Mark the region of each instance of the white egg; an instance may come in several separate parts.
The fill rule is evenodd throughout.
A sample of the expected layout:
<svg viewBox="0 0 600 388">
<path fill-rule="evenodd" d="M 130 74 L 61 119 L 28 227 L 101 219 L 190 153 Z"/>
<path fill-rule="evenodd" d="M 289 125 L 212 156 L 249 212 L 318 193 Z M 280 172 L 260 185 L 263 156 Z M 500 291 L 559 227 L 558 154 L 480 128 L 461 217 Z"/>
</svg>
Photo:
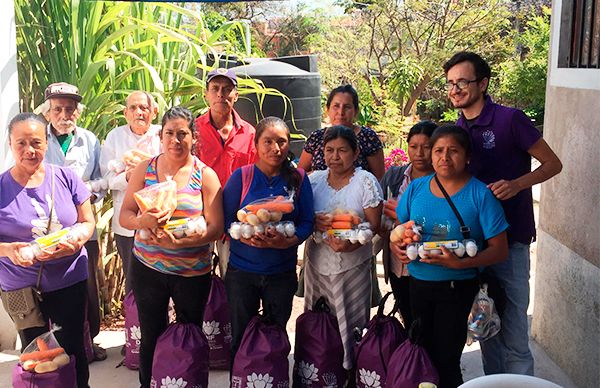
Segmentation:
<svg viewBox="0 0 600 388">
<path fill-rule="evenodd" d="M 454 253 L 459 257 L 463 257 L 465 253 L 465 247 L 463 243 L 459 242 L 458 245 L 458 246 L 455 250 L 454 248 Z"/>
<path fill-rule="evenodd" d="M 291 222 L 289 222 L 284 225 L 284 231 L 286 236 L 289 237 L 293 237 L 295 234 L 296 230 L 295 225 Z"/>
<path fill-rule="evenodd" d="M 232 223 L 230 226 L 229 233 L 232 239 L 239 240 L 241 236 L 241 227 L 240 223 Z"/>
<path fill-rule="evenodd" d="M 254 234 L 254 226 L 253 226 L 249 224 L 242 224 L 241 229 L 241 236 L 246 239 L 247 239 L 251 238 Z"/>
<path fill-rule="evenodd" d="M 418 255 L 418 247 L 413 244 L 412 244 L 407 247 L 406 252 L 407 257 L 411 260 L 413 260 L 417 259 Z"/>
<path fill-rule="evenodd" d="M 477 245 L 472 241 L 468 241 L 467 243 L 466 241 L 465 248 L 466 252 L 469 257 L 473 257 L 477 254 L 478 250 Z"/>
<path fill-rule="evenodd" d="M 350 230 L 349 233 L 348 239 L 350 242 L 351 243 L 356 243 L 359 241 L 358 238 L 358 231 L 356 230 Z"/>
<path fill-rule="evenodd" d="M 150 234 L 149 230 L 145 229 L 140 229 L 139 231 L 138 229 L 139 238 L 142 240 L 147 240 L 150 238 Z"/>
<path fill-rule="evenodd" d="M 427 251 L 425 250 L 423 245 L 419 245 L 418 250 L 418 254 L 421 259 L 424 259 L 428 257 Z"/>
<path fill-rule="evenodd" d="M 357 238 L 358 242 L 362 245 L 366 244 L 369 240 L 369 237 L 366 229 L 360 229 L 357 234 Z"/>
<path fill-rule="evenodd" d="M 24 260 L 28 261 L 32 261 L 35 259 L 35 255 L 32 246 L 26 246 L 21 248 L 20 247 L 19 253 Z"/>
<path fill-rule="evenodd" d="M 277 223 L 275 226 L 275 228 L 276 232 L 280 234 L 285 235 L 285 227 L 283 223 Z"/>
<path fill-rule="evenodd" d="M 255 226 L 254 225 L 254 229 L 255 233 L 259 233 L 263 234 L 265 232 L 265 228 L 263 224 L 259 224 Z"/>
<path fill-rule="evenodd" d="M 172 233 L 174 237 L 178 239 L 184 237 L 185 235 L 184 231 L 182 230 L 176 230 L 178 231 L 173 231 L 173 233 Z"/>
<path fill-rule="evenodd" d="M 442 253 L 443 252 L 439 249 L 433 249 L 429 251 L 429 254 L 432 255 L 441 255 Z"/>
<path fill-rule="evenodd" d="M 207 231 L 207 224 L 205 218 L 201 216 L 195 219 L 195 225 L 194 229 L 195 233 L 202 235 L 203 234 Z"/>
</svg>

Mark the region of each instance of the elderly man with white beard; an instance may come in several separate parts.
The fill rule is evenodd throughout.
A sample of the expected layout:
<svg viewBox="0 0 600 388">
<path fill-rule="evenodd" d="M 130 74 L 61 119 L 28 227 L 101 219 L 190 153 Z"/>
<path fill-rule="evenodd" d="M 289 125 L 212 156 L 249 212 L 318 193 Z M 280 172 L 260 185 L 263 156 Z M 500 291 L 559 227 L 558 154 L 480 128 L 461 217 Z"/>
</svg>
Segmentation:
<svg viewBox="0 0 600 388">
<path fill-rule="evenodd" d="M 99 162 L 100 158 L 100 143 L 95 134 L 88 130 L 77 126 L 76 123 L 83 110 L 84 106 L 81 102 L 82 98 L 77 87 L 63 82 L 50 84 L 45 91 L 45 100 L 38 109 L 48 122 L 47 130 L 48 134 L 48 148 L 45 159 L 49 163 L 72 168 L 85 183 L 101 178 Z M 100 312 L 97 279 L 99 249 L 96 232 L 85 245 L 88 255 L 88 301 L 87 324 L 89 324 L 90 337 L 94 338 L 100 331 Z M 106 359 L 106 351 L 98 346 L 93 344 L 94 355 L 92 360 L 100 361 Z M 92 203 L 96 202 L 104 196 L 105 190 L 92 190 Z M 85 337 L 83 341 L 89 341 Z"/>
</svg>

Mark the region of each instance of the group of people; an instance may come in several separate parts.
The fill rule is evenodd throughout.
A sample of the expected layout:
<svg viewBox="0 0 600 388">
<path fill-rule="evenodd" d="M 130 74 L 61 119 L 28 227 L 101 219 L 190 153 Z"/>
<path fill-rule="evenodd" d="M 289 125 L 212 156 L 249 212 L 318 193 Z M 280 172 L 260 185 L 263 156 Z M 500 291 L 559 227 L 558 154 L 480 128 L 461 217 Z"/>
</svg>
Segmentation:
<svg viewBox="0 0 600 388">
<path fill-rule="evenodd" d="M 449 99 L 462 113 L 455 126 L 438 126 L 431 122 L 419 122 L 409 131 L 407 142 L 410 165 L 384 170 L 383 145 L 372 129 L 355 125 L 359 104 L 357 92 L 347 84 L 331 91 L 326 106 L 331 127 L 313 131 L 295 168 L 290 150 L 290 130 L 282 119 L 268 116 L 254 128 L 232 109 L 238 97 L 237 78 L 231 70 L 217 69 L 208 73 L 205 97 L 210 110 L 196 119 L 188 109 L 175 106 L 163 114 L 161 125 L 151 125 L 159 110 L 151 94 L 139 90 L 126 97 L 124 113 L 127 124 L 111 130 L 102 146 L 92 133 L 75 125 L 83 107 L 77 87 L 63 83 L 49 85 L 41 110 L 46 120 L 32 113 L 18 114 L 9 124 L 10 148 L 14 165 L 0 176 L 0 288 L 5 292 L 38 285 L 42 296 L 40 308 L 47 325 L 19 330 L 23 346 L 48 329 L 48 319 L 62 327 L 55 335 L 68 354 L 75 355 L 78 387 L 88 387 L 89 370 L 84 348 L 83 326 L 87 320 L 93 337 L 99 327 L 96 275 L 98 251 L 91 204 L 102 199 L 106 190 L 89 191 L 83 183 L 104 176 L 112 193 L 114 210 L 112 228 L 125 273 L 127 291 L 134 291 L 141 327 L 140 386 L 150 387 L 155 342 L 167 326 L 169 300 L 173 301 L 177 321 L 201 325 L 210 286 L 211 256 L 218 251 L 232 318 L 232 361 L 249 321 L 261 310 L 284 328 L 291 315 L 293 296 L 299 286 L 296 271 L 298 246 L 305 242 L 304 285 L 305 309 L 311 309 L 316 300 L 325 295 L 338 324 L 344 347 L 343 365 L 351 376 L 354 365 L 354 328 L 367 326 L 375 288 L 373 278 L 374 245 L 333 238 L 313 239 L 313 231 L 325 232 L 333 227 L 330 212 L 339 208 L 357 215 L 382 237 L 385 275 L 390 280 L 405 326 L 420 320 L 425 346 L 439 372 L 441 388 L 461 385 L 460 356 L 467 336 L 467 317 L 479 284 L 479 269 L 494 272 L 507 296 L 501 333 L 481 345 L 485 373 L 533 373 L 533 359 L 528 345 L 527 320 L 529 261 L 529 244 L 535 239 L 531 187 L 560 172 L 561 163 L 523 112 L 494 103 L 486 92 L 491 76 L 489 65 L 477 53 L 458 52 L 444 65 Z M 292 194 L 295 208 L 281 219 L 296 224 L 292 237 L 267 229 L 248 238 L 230 239 L 227 232 L 239 209 L 258 199 Z M 392 242 L 380 223 L 383 214 L 399 224 L 411 220 L 421 227 L 423 241 L 461 240 L 466 226 L 480 249 L 475 257 L 461 258 L 442 247 L 442 253 L 414 261 L 407 258 L 405 247 Z M 174 212 L 139 208 L 133 194 L 142 188 L 171 179 L 177 184 L 177 206 Z M 60 242 L 57 247 L 31 260 L 19 251 L 36 238 L 78 223 L 86 230 L 78 239 Z M 160 228 L 168 219 L 204 216 L 207 226 L 204 233 L 178 238 Z M 109 164 L 136 147 L 152 157 L 117 173 Z M 541 166 L 531 172 L 530 156 L 539 160 Z M 150 230 L 143 239 L 137 231 Z"/>
</svg>

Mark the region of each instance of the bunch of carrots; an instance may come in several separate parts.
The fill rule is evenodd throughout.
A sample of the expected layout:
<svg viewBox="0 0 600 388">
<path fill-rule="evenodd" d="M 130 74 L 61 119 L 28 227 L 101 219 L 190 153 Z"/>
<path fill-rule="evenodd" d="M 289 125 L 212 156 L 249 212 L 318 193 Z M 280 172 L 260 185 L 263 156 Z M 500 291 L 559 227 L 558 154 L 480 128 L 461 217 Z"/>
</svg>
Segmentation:
<svg viewBox="0 0 600 388">
<path fill-rule="evenodd" d="M 39 350 L 22 354 L 20 358 L 21 365 L 24 370 L 30 371 L 34 371 L 37 373 L 46 373 L 51 372 L 70 362 L 69 356 L 67 355 L 62 347 L 58 347 L 50 349 L 47 343 L 43 339 L 38 337 L 36 340 L 36 344 Z"/>
<path fill-rule="evenodd" d="M 361 219 L 358 215 L 348 212 L 344 213 L 338 212 L 331 214 L 332 225 L 331 223 L 331 229 L 353 229 L 357 225 L 361 223 Z"/>
</svg>

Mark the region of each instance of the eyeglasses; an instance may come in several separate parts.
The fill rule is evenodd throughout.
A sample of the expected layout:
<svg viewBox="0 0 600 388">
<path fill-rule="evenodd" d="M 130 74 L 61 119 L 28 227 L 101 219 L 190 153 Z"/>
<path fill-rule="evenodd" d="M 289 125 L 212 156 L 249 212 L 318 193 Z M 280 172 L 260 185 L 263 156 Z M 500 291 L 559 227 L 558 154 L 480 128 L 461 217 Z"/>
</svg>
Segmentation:
<svg viewBox="0 0 600 388">
<path fill-rule="evenodd" d="M 479 82 L 479 79 L 471 80 L 466 80 L 462 79 L 460 80 L 459 80 L 455 83 L 449 81 L 445 83 L 445 88 L 447 91 L 451 91 L 455 86 L 459 89 L 457 90 L 462 90 L 468 87 L 470 83 L 477 82 Z"/>
</svg>

